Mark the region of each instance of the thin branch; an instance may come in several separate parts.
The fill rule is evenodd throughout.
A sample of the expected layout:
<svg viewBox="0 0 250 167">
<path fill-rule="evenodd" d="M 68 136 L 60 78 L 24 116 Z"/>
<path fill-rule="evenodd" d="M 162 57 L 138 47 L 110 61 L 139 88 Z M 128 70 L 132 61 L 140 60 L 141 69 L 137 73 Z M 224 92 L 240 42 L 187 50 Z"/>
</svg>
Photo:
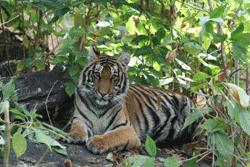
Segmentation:
<svg viewBox="0 0 250 167">
<path fill-rule="evenodd" d="M 249 95 L 250 93 L 250 67 L 247 67 L 246 70 L 246 91 Z M 249 147 L 250 147 L 250 146 L 249 145 Z"/>
<path fill-rule="evenodd" d="M 14 20 L 20 16 L 21 15 L 18 15 L 5 22 L 2 22 L 0 25 L 0 26 L 4 26 Z"/>
<path fill-rule="evenodd" d="M 58 81 L 59 80 L 55 81 L 50 90 L 47 97 L 46 98 L 45 104 L 47 115 L 51 126 L 52 125 L 53 125 L 51 120 L 48 108 L 47 104 L 49 99 L 49 97 L 54 87 L 58 82 Z"/>
<path fill-rule="evenodd" d="M 229 78 L 229 79 L 236 73 L 238 73 L 238 71 L 245 70 L 245 68 L 239 68 L 230 73 Z"/>
<path fill-rule="evenodd" d="M 10 102 L 7 101 L 3 102 L 3 108 L 4 114 L 5 124 L 6 140 L 4 147 L 4 160 L 3 165 L 4 167 L 8 167 L 9 166 L 9 162 L 10 148 L 10 141 L 11 137 L 10 130 L 11 132 L 10 124 L 9 109 L 9 103 Z"/>
</svg>

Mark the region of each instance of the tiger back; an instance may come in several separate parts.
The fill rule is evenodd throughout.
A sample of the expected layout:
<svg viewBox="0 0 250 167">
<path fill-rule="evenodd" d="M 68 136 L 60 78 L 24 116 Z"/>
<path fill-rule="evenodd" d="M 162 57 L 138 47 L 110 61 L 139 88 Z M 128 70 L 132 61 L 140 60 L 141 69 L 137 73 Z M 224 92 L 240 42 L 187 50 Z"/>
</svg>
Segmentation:
<svg viewBox="0 0 250 167">
<path fill-rule="evenodd" d="M 77 143 L 85 143 L 88 149 L 95 154 L 100 154 L 108 151 L 128 149 L 138 147 L 145 141 L 147 135 L 151 136 L 156 142 L 158 146 L 172 146 L 185 143 L 191 139 L 195 128 L 195 123 L 184 129 L 183 128 L 184 120 L 191 111 L 192 102 L 188 97 L 157 88 L 143 86 L 129 85 L 127 73 L 128 64 L 130 60 L 130 56 L 126 54 L 121 55 L 119 59 L 105 55 L 101 55 L 94 48 L 90 52 L 88 65 L 82 71 L 79 77 L 74 104 L 75 108 L 70 134 L 73 138 L 72 142 Z"/>
</svg>

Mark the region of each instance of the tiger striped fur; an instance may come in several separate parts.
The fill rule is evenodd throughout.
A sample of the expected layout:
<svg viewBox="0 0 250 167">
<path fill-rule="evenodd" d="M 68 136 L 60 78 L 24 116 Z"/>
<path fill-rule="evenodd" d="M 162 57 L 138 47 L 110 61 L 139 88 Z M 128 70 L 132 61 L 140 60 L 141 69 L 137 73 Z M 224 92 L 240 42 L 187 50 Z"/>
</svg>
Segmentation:
<svg viewBox="0 0 250 167">
<path fill-rule="evenodd" d="M 182 130 L 185 118 L 191 111 L 191 101 L 188 97 L 157 88 L 143 86 L 129 85 L 127 70 L 130 58 L 127 54 L 123 54 L 118 60 L 112 57 L 106 55 L 100 56 L 97 51 L 93 48 L 92 53 L 89 57 L 89 63 L 81 72 L 76 92 L 74 105 L 75 109 L 72 123 L 70 133 L 75 142 L 86 143 L 87 148 L 92 152 L 96 154 L 100 154 L 108 151 L 128 149 L 140 146 L 145 140 L 147 135 L 151 136 L 159 146 L 171 146 L 181 144 L 191 139 L 194 128 L 194 124 Z"/>
</svg>

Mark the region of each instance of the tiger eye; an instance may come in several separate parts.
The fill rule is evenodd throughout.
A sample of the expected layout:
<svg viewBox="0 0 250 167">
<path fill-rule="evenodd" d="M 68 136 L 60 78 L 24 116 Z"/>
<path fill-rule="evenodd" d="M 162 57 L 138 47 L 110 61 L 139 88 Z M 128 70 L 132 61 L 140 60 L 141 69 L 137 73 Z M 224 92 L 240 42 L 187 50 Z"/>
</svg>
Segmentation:
<svg viewBox="0 0 250 167">
<path fill-rule="evenodd" d="M 118 75 L 114 75 L 111 77 L 112 81 L 117 82 L 119 78 Z"/>
</svg>

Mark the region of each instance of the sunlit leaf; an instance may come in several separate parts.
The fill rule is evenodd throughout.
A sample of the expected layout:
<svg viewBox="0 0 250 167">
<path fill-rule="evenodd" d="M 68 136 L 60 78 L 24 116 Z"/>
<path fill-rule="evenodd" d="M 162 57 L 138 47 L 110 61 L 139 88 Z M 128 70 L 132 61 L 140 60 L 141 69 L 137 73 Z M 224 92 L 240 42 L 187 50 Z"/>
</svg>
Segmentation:
<svg viewBox="0 0 250 167">
<path fill-rule="evenodd" d="M 0 145 L 4 145 L 5 143 L 5 141 L 1 135 L 0 136 Z"/>
<path fill-rule="evenodd" d="M 13 136 L 12 141 L 12 146 L 15 153 L 17 157 L 18 158 L 25 153 L 25 152 L 27 148 L 27 142 L 23 135 L 19 133 L 17 133 Z"/>
<path fill-rule="evenodd" d="M 176 58 L 177 59 L 175 59 L 180 66 L 185 70 L 187 70 L 191 71 L 191 69 L 188 65 L 181 61 Z"/>
<path fill-rule="evenodd" d="M 145 148 L 147 151 L 149 155 L 153 157 L 156 156 L 156 145 L 152 138 L 148 136 L 147 137 L 145 144 Z"/>
<path fill-rule="evenodd" d="M 173 157 L 169 157 L 165 159 L 163 158 L 159 158 L 160 161 L 163 162 L 164 166 L 167 167 L 179 167 L 180 165 L 179 161 L 177 160 L 176 156 L 171 156 Z"/>
<path fill-rule="evenodd" d="M 250 112 L 246 111 L 243 111 L 239 113 L 239 123 L 244 132 L 248 134 L 250 137 Z"/>
<path fill-rule="evenodd" d="M 97 23 L 96 26 L 99 27 L 110 27 L 111 25 L 111 23 L 106 21 L 101 21 Z"/>
<path fill-rule="evenodd" d="M 203 72 L 199 71 L 196 73 L 195 73 L 192 79 L 195 81 L 206 81 L 206 79 L 210 77 L 209 75 Z"/>
<path fill-rule="evenodd" d="M 211 18 L 208 16 L 204 16 L 200 18 L 200 22 L 199 23 L 201 26 L 205 24 L 210 21 L 213 21 L 218 23 L 222 23 L 225 21 L 221 18 Z"/>
<path fill-rule="evenodd" d="M 160 85 L 166 85 L 172 82 L 173 82 L 174 78 L 175 77 L 170 77 L 168 78 L 162 78 L 160 81 Z"/>
<path fill-rule="evenodd" d="M 243 108 L 247 108 L 249 105 L 250 100 L 250 96 L 240 87 L 234 84 L 230 83 L 225 83 L 226 87 L 227 85 L 228 90 L 231 95 Z"/>
</svg>

